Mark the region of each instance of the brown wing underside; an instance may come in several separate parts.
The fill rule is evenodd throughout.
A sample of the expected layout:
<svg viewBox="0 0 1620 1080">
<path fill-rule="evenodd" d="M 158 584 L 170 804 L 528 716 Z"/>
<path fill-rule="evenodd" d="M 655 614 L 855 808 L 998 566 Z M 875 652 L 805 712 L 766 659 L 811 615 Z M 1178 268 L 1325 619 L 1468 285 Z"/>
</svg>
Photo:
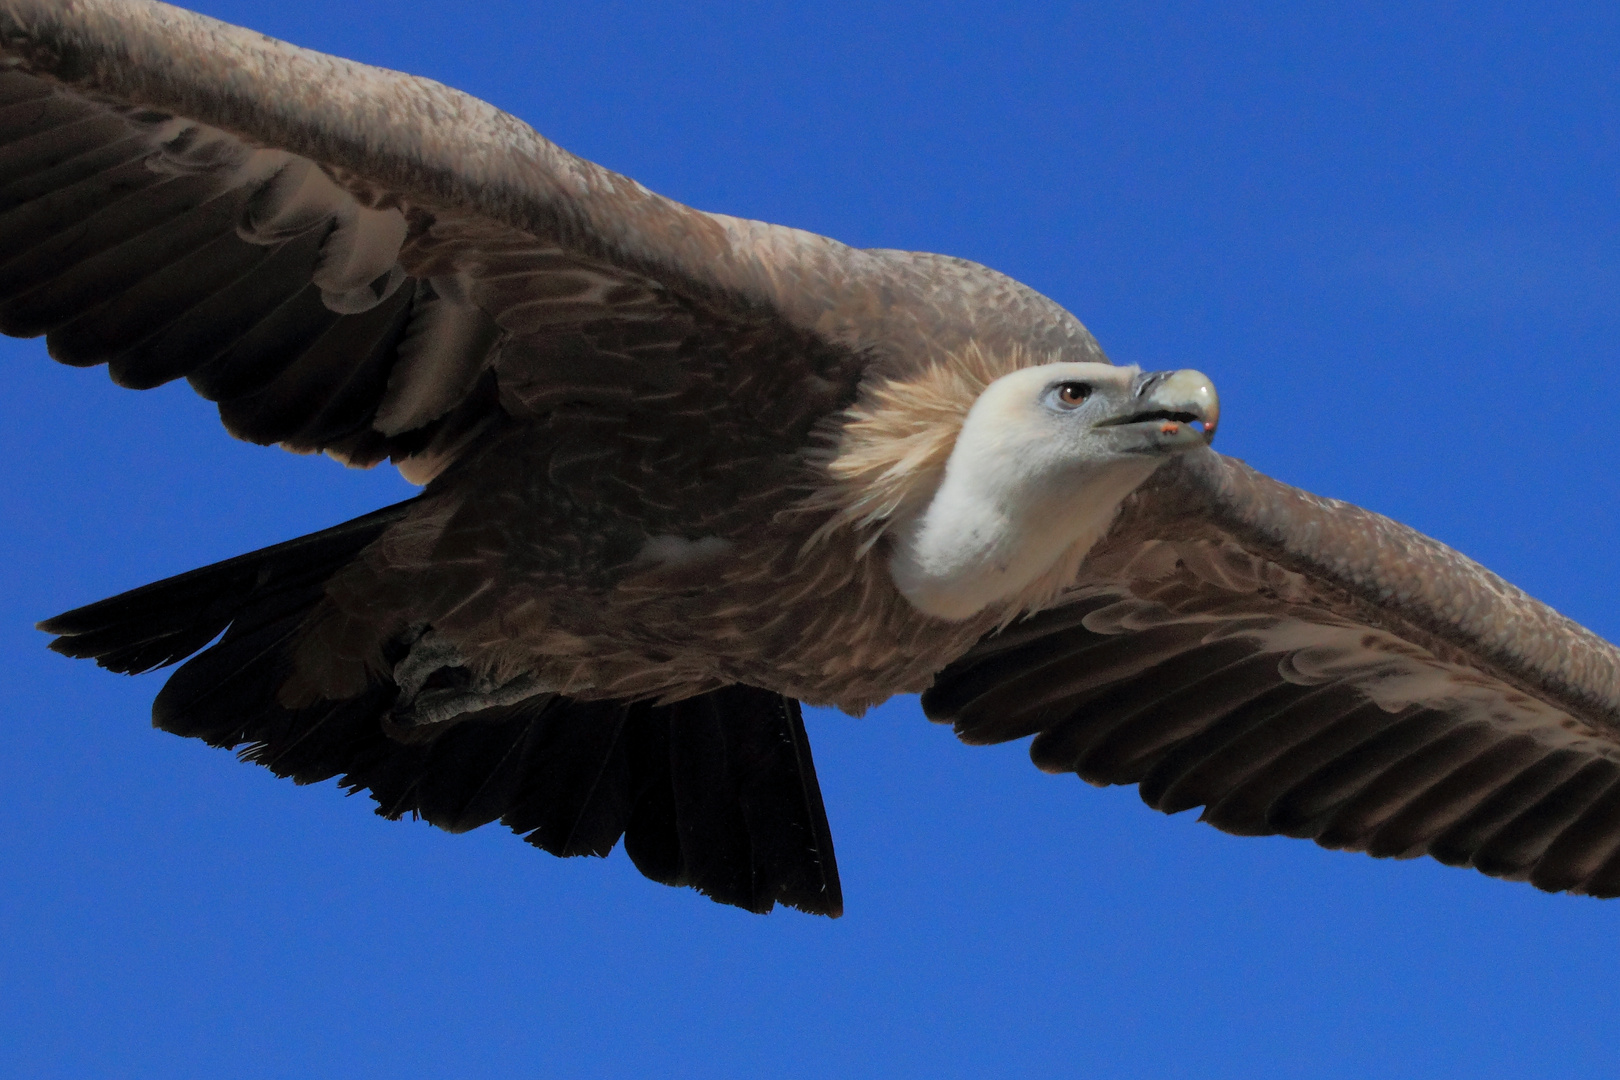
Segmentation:
<svg viewBox="0 0 1620 1080">
<path fill-rule="evenodd" d="M 1145 493 L 1095 555 L 1068 601 L 991 638 L 944 671 L 924 699 L 925 710 L 973 744 L 1032 737 L 1031 757 L 1046 772 L 1074 772 L 1093 784 L 1136 784 L 1145 803 L 1168 814 L 1203 806 L 1202 819 L 1239 835 L 1284 834 L 1387 858 L 1423 855 L 1556 891 L 1620 896 L 1620 744 L 1611 712 L 1594 703 L 1601 679 L 1570 687 L 1530 649 L 1511 652 L 1515 619 L 1534 645 L 1537 627 L 1558 617 L 1455 554 L 1362 510 L 1313 499 L 1292 524 L 1325 546 L 1359 536 L 1355 558 L 1374 566 L 1393 543 L 1420 574 L 1438 551 L 1452 564 L 1450 575 L 1428 574 L 1429 598 L 1399 595 L 1392 577 L 1313 562 L 1300 532 L 1256 529 L 1234 484 L 1258 484 L 1261 479 L 1213 456 Z M 1596 665 L 1606 645 L 1570 624 L 1563 645 Z M 1440 608 L 1475 612 L 1478 632 L 1464 631 L 1469 620 L 1433 618 Z M 1196 506 L 1224 484 L 1226 502 L 1218 508 Z M 1278 501 L 1299 494 L 1269 482 Z M 1507 651 L 1483 641 L 1499 629 Z M 1207 514 L 1165 512 L 1176 504 Z"/>
<path fill-rule="evenodd" d="M 44 334 L 53 357 L 80 367 L 105 363 L 118 383 L 142 390 L 182 376 L 219 407 L 225 426 L 240 438 L 304 452 L 327 451 L 354 464 L 417 458 L 424 479 L 501 411 L 494 368 L 505 351 L 507 370 L 536 383 L 533 356 L 549 357 L 554 400 L 572 388 L 568 361 L 633 367 L 655 351 L 667 357 L 695 334 L 690 314 L 653 284 L 566 256 L 510 230 L 398 206 L 369 207 L 302 157 L 255 149 L 219 131 L 159 112 L 105 102 L 14 69 L 0 74 L 0 330 L 17 337 Z"/>
</svg>

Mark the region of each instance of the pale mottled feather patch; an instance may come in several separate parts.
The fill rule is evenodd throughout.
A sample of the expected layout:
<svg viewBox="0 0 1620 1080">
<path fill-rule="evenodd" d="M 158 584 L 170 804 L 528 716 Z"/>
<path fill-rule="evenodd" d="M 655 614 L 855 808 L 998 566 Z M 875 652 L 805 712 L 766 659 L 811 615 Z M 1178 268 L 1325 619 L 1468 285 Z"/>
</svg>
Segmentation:
<svg viewBox="0 0 1620 1080">
<path fill-rule="evenodd" d="M 1051 361 L 1049 357 L 1035 356 L 1019 346 L 994 354 L 975 341 L 906 377 L 880 379 L 864 389 L 856 404 L 833 418 L 808 457 L 828 482 L 799 505 L 802 511 L 832 514 L 811 536 L 806 548 L 822 543 L 833 531 L 849 528 L 863 534 L 860 552 L 866 554 L 898 515 L 921 508 L 937 489 L 960 430 L 975 401 L 993 381 L 1016 370 Z"/>
</svg>

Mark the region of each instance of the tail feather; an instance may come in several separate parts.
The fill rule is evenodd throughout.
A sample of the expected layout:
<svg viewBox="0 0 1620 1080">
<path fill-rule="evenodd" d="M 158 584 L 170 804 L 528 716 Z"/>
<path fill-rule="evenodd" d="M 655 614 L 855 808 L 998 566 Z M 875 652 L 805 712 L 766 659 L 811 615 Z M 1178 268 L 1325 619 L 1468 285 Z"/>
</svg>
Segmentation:
<svg viewBox="0 0 1620 1080">
<path fill-rule="evenodd" d="M 247 620 L 265 621 L 295 611 L 304 611 L 319 599 L 329 578 L 409 511 L 410 501 L 405 501 L 323 531 L 184 573 L 58 615 L 39 623 L 37 629 L 60 636 L 48 647 L 66 656 L 96 660 L 100 666 L 124 674 L 136 674 L 174 663 L 197 651 L 231 625 Z"/>
<path fill-rule="evenodd" d="M 385 724 L 399 687 L 380 678 L 357 696 L 295 709 L 281 706 L 277 693 L 290 673 L 291 643 L 331 577 L 409 511 L 406 502 L 315 534 L 170 578 L 45 620 L 39 628 L 60 635 L 51 648 L 123 673 L 138 673 L 195 655 L 174 672 L 153 703 L 155 726 L 230 749 L 300 784 L 332 779 L 352 792 L 368 789 L 384 817 L 418 816 L 452 832 L 466 831 L 498 820 L 555 856 L 606 855 L 623 839 L 627 853 L 644 875 L 667 884 L 691 886 L 721 902 L 764 913 L 778 903 L 835 916 L 843 906 L 830 835 L 797 702 L 768 691 L 737 685 L 670 705 L 618 701 L 582 702 L 550 694 L 472 714 L 424 741 L 392 739 Z"/>
</svg>

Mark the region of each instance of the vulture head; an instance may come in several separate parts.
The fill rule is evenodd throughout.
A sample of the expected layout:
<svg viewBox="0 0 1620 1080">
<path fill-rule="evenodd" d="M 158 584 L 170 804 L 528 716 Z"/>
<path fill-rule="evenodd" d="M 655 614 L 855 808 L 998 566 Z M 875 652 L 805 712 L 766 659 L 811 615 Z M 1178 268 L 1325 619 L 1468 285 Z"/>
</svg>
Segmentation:
<svg viewBox="0 0 1620 1080">
<path fill-rule="evenodd" d="M 1220 405 L 1212 382 L 1198 371 L 1152 372 L 1100 363 L 1053 363 L 1018 369 L 991 382 L 969 408 L 933 496 L 892 525 L 891 574 L 900 592 L 922 613 L 953 621 L 968 619 L 991 605 L 1006 605 L 1011 614 L 1039 607 L 1071 577 L 1073 569 L 1113 520 L 1121 502 L 1169 457 L 1212 440 Z"/>
</svg>

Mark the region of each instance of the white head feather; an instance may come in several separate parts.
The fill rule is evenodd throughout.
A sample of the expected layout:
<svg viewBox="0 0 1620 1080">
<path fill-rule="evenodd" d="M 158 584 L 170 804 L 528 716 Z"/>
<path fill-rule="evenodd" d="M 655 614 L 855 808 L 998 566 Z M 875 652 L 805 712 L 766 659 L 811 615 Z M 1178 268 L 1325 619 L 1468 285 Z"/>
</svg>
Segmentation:
<svg viewBox="0 0 1620 1080">
<path fill-rule="evenodd" d="M 991 605 L 1022 599 L 1059 564 L 1077 561 L 1110 527 L 1122 501 L 1176 450 L 1203 443 L 1205 435 L 1184 424 L 1154 420 L 1120 423 L 1160 397 L 1142 398 L 1140 369 L 1097 363 L 1060 363 L 1024 368 L 998 378 L 981 393 L 967 414 L 934 495 L 917 513 L 893 523 L 890 573 L 899 591 L 917 610 L 949 621 L 969 618 Z M 1209 404 L 1207 422 L 1214 423 L 1214 392 L 1207 379 L 1190 372 L 1166 378 L 1156 385 L 1184 392 L 1201 380 Z"/>
</svg>

